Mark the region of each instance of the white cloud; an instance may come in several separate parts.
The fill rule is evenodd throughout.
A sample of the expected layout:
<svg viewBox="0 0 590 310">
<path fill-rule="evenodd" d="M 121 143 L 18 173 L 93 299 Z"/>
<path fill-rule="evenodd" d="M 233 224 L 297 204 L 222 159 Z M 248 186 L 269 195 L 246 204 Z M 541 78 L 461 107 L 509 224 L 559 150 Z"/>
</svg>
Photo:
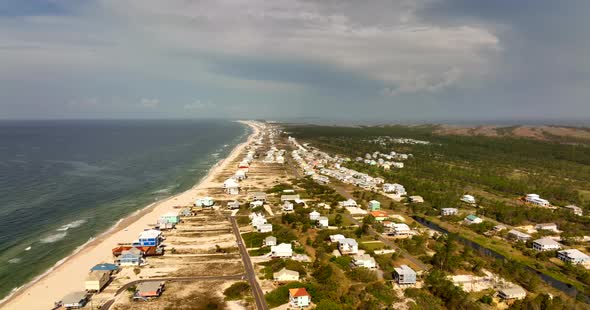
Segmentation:
<svg viewBox="0 0 590 310">
<path fill-rule="evenodd" d="M 324 5 L 323 1 L 314 2 L 293 0 L 265 1 L 261 0 L 241 1 L 205 1 L 193 2 L 182 0 L 175 0 L 163 2 L 156 0 L 103 0 L 107 8 L 141 25 L 145 36 L 159 41 L 159 45 L 194 53 L 221 54 L 232 57 L 259 57 L 320 63 L 357 74 L 385 84 L 402 92 L 434 91 L 484 75 L 490 70 L 489 61 L 485 53 L 499 50 L 499 40 L 494 34 L 481 26 L 469 25 L 454 27 L 424 23 L 414 16 L 416 10 L 429 1 L 401 1 L 394 3 L 379 0 L 375 5 L 347 3 L 342 5 Z M 389 16 L 374 21 L 369 18 L 370 14 L 382 15 L 385 10 Z M 365 14 L 357 13 L 364 10 Z"/>
<path fill-rule="evenodd" d="M 455 27 L 427 23 L 416 17 L 416 11 L 434 0 L 375 1 L 370 4 L 359 1 L 248 0 L 211 0 L 197 1 L 175 0 L 98 0 L 96 4 L 83 8 L 77 7 L 78 16 L 28 17 L 18 21 L 8 20 L 0 21 L 0 53 L 5 61 L 0 64 L 0 71 L 23 75 L 63 73 L 63 67 L 68 65 L 68 70 L 83 72 L 106 72 L 117 70 L 163 79 L 178 79 L 195 83 L 213 83 L 227 88 L 248 89 L 259 91 L 298 91 L 307 86 L 304 81 L 274 80 L 263 75 L 242 76 L 212 72 L 207 65 L 210 55 L 224 55 L 228 59 L 246 57 L 263 62 L 267 59 L 294 63 L 303 62 L 322 64 L 341 72 L 347 72 L 381 84 L 393 94 L 408 92 L 435 91 L 476 79 L 490 71 L 490 52 L 499 51 L 499 40 L 490 30 L 478 25 Z M 176 59 L 179 54 L 195 56 L 190 59 Z M 9 78 L 0 73 L 0 79 Z"/>
<path fill-rule="evenodd" d="M 145 107 L 146 108 L 155 108 L 159 106 L 160 104 L 160 100 L 158 99 L 146 98 L 142 98 L 140 101 L 141 106 Z"/>
</svg>

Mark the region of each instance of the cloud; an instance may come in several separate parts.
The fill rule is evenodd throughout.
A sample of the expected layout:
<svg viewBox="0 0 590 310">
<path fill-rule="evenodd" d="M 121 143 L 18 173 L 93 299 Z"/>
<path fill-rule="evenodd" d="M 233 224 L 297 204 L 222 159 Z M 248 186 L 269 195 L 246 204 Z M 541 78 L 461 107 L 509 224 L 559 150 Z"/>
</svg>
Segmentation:
<svg viewBox="0 0 590 310">
<path fill-rule="evenodd" d="M 94 97 L 95 98 L 91 98 L 73 99 L 68 101 L 67 103 L 69 106 L 84 107 L 94 107 L 99 105 L 100 101 L 99 99 Z"/>
<path fill-rule="evenodd" d="M 158 99 L 142 98 L 140 101 L 141 106 L 145 107 L 146 108 L 155 108 L 159 106 L 160 104 L 160 100 Z"/>
</svg>

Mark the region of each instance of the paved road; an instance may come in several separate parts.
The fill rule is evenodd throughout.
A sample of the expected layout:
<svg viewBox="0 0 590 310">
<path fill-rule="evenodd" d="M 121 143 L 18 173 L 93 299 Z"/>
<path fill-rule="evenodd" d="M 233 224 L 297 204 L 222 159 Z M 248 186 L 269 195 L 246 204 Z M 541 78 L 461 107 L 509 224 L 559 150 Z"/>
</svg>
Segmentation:
<svg viewBox="0 0 590 310">
<path fill-rule="evenodd" d="M 249 281 L 256 304 L 258 310 L 267 310 L 269 309 L 264 298 L 264 294 L 258 283 L 254 269 L 248 252 L 245 246 L 238 227 L 237 222 L 234 216 L 231 216 L 230 219 L 235 236 L 238 243 L 238 247 L 242 258 L 246 273 L 246 275 Z"/>
<path fill-rule="evenodd" d="M 162 281 L 171 282 L 190 282 L 197 281 L 220 280 L 237 280 L 244 279 L 244 275 L 238 274 L 239 275 L 217 276 L 207 276 L 185 277 L 177 277 L 159 278 L 145 279 L 132 281 L 124 285 L 117 290 L 114 298 L 108 301 L 101 306 L 101 310 L 108 310 L 112 305 L 115 301 L 116 297 L 129 288 L 143 282 L 158 282 Z"/>
</svg>

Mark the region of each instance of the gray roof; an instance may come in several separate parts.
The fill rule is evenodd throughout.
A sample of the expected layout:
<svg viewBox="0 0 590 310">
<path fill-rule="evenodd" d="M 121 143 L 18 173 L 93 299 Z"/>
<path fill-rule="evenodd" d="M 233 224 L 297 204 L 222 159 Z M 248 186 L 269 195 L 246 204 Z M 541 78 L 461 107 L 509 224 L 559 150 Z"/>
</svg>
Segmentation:
<svg viewBox="0 0 590 310">
<path fill-rule="evenodd" d="M 74 292 L 67 295 L 62 298 L 62 303 L 65 304 L 74 304 L 79 302 L 87 297 L 87 292 L 83 291 L 78 291 L 80 292 Z"/>
<path fill-rule="evenodd" d="M 413 269 L 406 265 L 402 265 L 399 267 L 394 268 L 397 274 L 416 274 L 416 273 Z"/>
<path fill-rule="evenodd" d="M 552 239 L 546 238 L 542 238 L 540 239 L 535 240 L 532 242 L 542 245 L 548 245 L 546 246 L 556 245 L 560 246 L 560 243 Z"/>
<path fill-rule="evenodd" d="M 136 290 L 140 292 L 144 291 L 148 292 L 152 291 L 156 291 L 160 288 L 163 283 L 164 282 L 156 281 L 150 281 L 148 282 L 142 282 L 137 285 Z"/>
<path fill-rule="evenodd" d="M 526 295 L 526 291 L 521 287 L 516 285 L 511 287 L 505 288 L 499 290 L 502 294 L 508 297 L 515 296 Z"/>
</svg>

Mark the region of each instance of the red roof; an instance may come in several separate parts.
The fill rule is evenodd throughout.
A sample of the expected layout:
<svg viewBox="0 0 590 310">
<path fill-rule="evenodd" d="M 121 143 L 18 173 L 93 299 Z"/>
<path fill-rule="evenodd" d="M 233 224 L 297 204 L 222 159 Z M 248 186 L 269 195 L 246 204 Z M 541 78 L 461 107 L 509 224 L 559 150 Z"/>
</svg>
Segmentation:
<svg viewBox="0 0 590 310">
<path fill-rule="evenodd" d="M 306 296 L 311 297 L 309 293 L 307 292 L 305 288 L 296 288 L 292 289 L 289 289 L 289 293 L 291 297 L 302 297 Z"/>
<path fill-rule="evenodd" d="M 388 217 L 388 214 L 382 211 L 374 211 L 370 213 L 373 217 Z"/>
</svg>

